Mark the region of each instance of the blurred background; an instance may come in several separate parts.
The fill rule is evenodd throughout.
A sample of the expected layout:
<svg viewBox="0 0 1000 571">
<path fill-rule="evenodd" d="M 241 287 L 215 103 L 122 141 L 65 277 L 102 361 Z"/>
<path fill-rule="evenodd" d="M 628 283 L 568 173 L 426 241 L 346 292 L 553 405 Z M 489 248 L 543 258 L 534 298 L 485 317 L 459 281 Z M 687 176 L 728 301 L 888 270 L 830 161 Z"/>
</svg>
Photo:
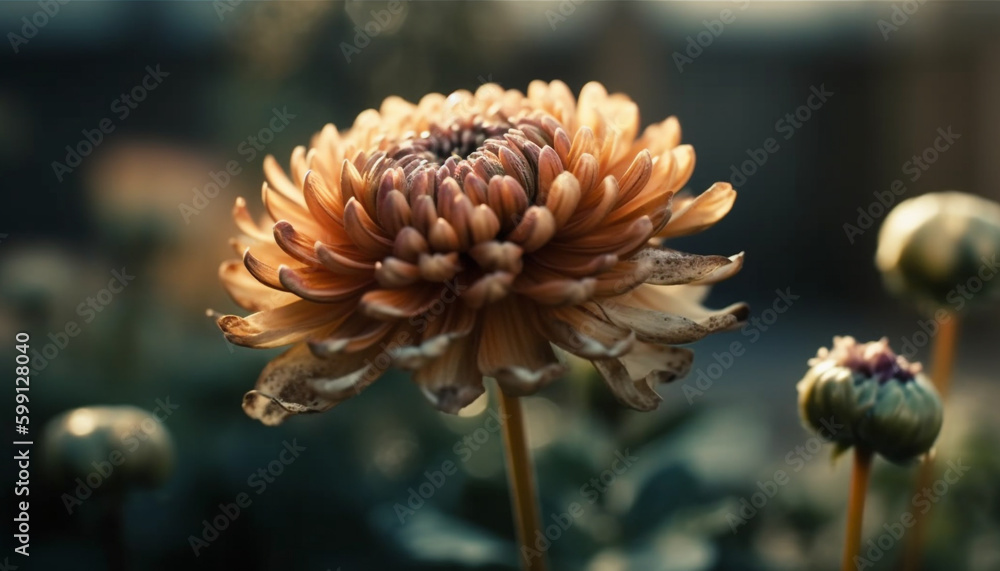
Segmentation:
<svg viewBox="0 0 1000 571">
<path fill-rule="evenodd" d="M 0 353 L 11 363 L 17 331 L 31 334 L 30 436 L 35 439 L 30 487 L 31 558 L 9 557 L 21 569 L 106 569 L 108 551 L 132 569 L 515 569 L 517 564 L 499 433 L 490 430 L 492 401 L 453 418 L 434 412 L 404 375 L 394 372 L 334 411 L 267 428 L 243 415 L 240 399 L 274 353 L 230 346 L 204 310 L 237 311 L 216 280 L 217 267 L 230 253 L 231 205 L 241 195 L 257 210 L 263 157 L 272 153 L 282 163 L 328 121 L 346 129 L 358 113 L 395 94 L 409 99 L 493 82 L 523 90 L 532 79 L 562 79 L 575 91 L 592 79 L 637 101 L 645 125 L 676 114 L 699 157 L 690 188 L 697 193 L 719 180 L 732 181 L 741 194 L 732 213 L 709 232 L 671 244 L 685 251 L 748 255 L 743 273 L 715 288 L 708 305 L 749 301 L 758 324 L 697 343 L 693 376 L 660 389 L 665 402 L 654 414 L 628 412 L 584 369 L 526 401 L 546 525 L 578 502 L 585 512 L 547 548 L 552 569 L 599 571 L 836 569 L 840 563 L 849 462 L 836 462 L 798 422 L 795 386 L 817 348 L 843 333 L 868 341 L 886 335 L 897 350 L 928 360 L 927 317 L 885 293 L 873 260 L 881 212 L 877 201 L 898 179 L 906 189 L 891 201 L 949 189 L 1000 199 L 1000 4 L 985 2 L 808 3 L 776 2 L 404 2 L 390 6 L 383 2 L 11 2 L 0 4 L 0 28 L 10 44 L 0 48 L 0 163 L 6 188 L 0 216 Z M 996 366 L 996 305 L 966 316 L 941 447 L 941 461 L 961 459 L 971 468 L 933 503 L 925 569 L 1000 570 L 1000 516 Z M 163 467 L 152 489 L 99 486 L 87 500 L 67 481 L 42 477 L 43 426 L 71 408 L 127 404 L 157 413 L 173 440 L 173 470 Z M 876 463 L 866 522 L 866 540 L 913 508 L 910 488 L 915 469 Z M 99 442 L 81 452 L 51 436 L 48 446 L 93 473 L 120 443 Z M 789 479 L 741 524 L 733 519 L 753 494 L 769 487 L 780 469 Z M 13 449 L 0 488 L 5 513 L 15 512 Z M 65 417 L 60 421 L 74 434 L 109 440 L 110 434 Z M 871 569 L 892 569 L 902 550 L 893 539 Z M 635 458 L 621 475 L 610 472 L 618 452 Z M 246 497 L 238 516 L 227 507 Z M 438 477 L 446 461 L 458 472 Z M 14 390 L 0 397 L 13 410 Z M 726 353 L 737 340 L 742 354 Z"/>
</svg>

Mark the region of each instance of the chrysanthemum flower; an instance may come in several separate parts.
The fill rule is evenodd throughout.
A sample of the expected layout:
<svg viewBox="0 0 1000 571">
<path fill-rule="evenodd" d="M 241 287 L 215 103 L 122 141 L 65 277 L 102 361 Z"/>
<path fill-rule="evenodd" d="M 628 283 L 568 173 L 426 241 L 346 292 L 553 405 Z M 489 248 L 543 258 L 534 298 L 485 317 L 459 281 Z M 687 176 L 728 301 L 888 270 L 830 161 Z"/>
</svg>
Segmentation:
<svg viewBox="0 0 1000 571">
<path fill-rule="evenodd" d="M 690 145 L 680 145 L 680 128 L 675 117 L 650 126 L 640 135 L 637 105 L 622 94 L 609 95 L 600 83 L 586 84 L 577 100 L 563 82 L 532 82 L 526 94 L 489 84 L 472 93 L 429 94 L 415 104 L 390 96 L 378 110 L 365 110 L 346 133 L 329 124 L 305 147 L 293 150 L 290 178 L 271 156 L 265 160 L 264 204 L 269 217 L 257 225 L 239 198 L 233 213 L 244 236 L 233 242 L 243 258 L 222 264 L 220 277 L 236 303 L 256 312 L 246 318 L 228 314 L 217 321 L 229 341 L 252 348 L 294 346 L 269 364 L 242 404 L 247 414 L 271 425 L 294 413 L 323 411 L 360 392 L 391 366 L 409 370 L 427 398 L 439 409 L 453 414 L 484 393 L 483 376 L 493 377 L 508 396 L 532 394 L 565 372 L 554 346 L 592 362 L 620 401 L 638 410 L 653 410 L 660 400 L 652 385 L 685 375 L 693 353 L 674 346 L 739 326 L 748 309 L 740 303 L 715 312 L 700 306 L 705 286 L 738 272 L 743 256 L 699 256 L 662 248 L 659 239 L 696 233 L 711 226 L 729 212 L 736 195 L 730 184 L 717 183 L 699 197 L 675 197 L 693 171 L 695 155 Z"/>
</svg>

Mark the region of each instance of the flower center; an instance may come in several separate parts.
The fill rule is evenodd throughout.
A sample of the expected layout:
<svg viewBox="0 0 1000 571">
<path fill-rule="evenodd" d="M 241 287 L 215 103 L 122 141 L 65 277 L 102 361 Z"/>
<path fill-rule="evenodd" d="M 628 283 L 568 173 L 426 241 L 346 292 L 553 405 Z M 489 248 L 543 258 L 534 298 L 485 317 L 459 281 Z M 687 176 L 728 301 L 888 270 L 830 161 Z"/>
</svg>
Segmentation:
<svg viewBox="0 0 1000 571">
<path fill-rule="evenodd" d="M 442 128 L 435 125 L 431 131 L 424 133 L 425 137 L 419 140 L 434 157 L 433 161 L 440 165 L 450 158 L 467 159 L 476 151 L 482 148 L 487 139 L 502 139 L 512 126 L 506 123 L 485 125 L 479 122 L 463 127 L 454 124 L 451 128 Z"/>
<path fill-rule="evenodd" d="M 489 120 L 479 117 L 456 120 L 449 124 L 435 124 L 421 134 L 412 134 L 389 147 L 386 151 L 369 156 L 362 175 L 374 189 L 386 185 L 409 189 L 420 189 L 416 194 L 429 194 L 437 199 L 436 192 L 443 179 L 449 177 L 457 181 L 465 193 L 470 192 L 465 186 L 467 176 L 474 175 L 481 183 L 481 189 L 496 176 L 509 176 L 507 185 L 523 196 L 525 201 L 513 196 L 510 202 L 525 206 L 534 201 L 537 171 L 537 161 L 543 145 L 551 144 L 551 140 L 536 121 L 525 119 L 512 123 L 504 119 Z M 475 203 L 485 202 L 485 196 Z"/>
<path fill-rule="evenodd" d="M 852 337 L 836 337 L 834 341 L 834 346 L 831 350 L 822 349 L 816 359 L 810 360 L 810 366 L 826 359 L 832 360 L 836 365 L 846 367 L 865 377 L 876 379 L 880 384 L 895 379 L 901 382 L 911 382 L 921 370 L 920 364 L 911 364 L 904 357 L 898 356 L 889 348 L 887 337 L 875 342 L 859 343 Z"/>
<path fill-rule="evenodd" d="M 482 149 L 484 144 L 491 139 L 501 139 L 513 127 L 508 123 L 497 123 L 485 124 L 478 120 L 464 125 L 454 124 L 447 126 L 434 125 L 428 130 L 415 137 L 404 140 L 388 153 L 389 157 L 395 159 L 399 165 L 406 164 L 416 159 L 426 166 L 441 166 L 451 159 L 457 161 L 474 159 L 473 154 Z"/>
</svg>

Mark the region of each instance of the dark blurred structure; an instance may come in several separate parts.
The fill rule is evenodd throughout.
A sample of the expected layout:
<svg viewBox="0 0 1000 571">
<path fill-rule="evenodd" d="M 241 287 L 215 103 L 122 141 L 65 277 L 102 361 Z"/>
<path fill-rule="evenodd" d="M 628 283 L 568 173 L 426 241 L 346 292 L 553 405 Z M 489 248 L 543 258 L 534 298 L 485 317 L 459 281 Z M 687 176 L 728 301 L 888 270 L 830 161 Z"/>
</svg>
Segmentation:
<svg viewBox="0 0 1000 571">
<path fill-rule="evenodd" d="M 554 385 L 529 403 L 545 514 L 560 514 L 626 447 L 641 458 L 548 553 L 554 570 L 836 569 L 839 555 L 845 467 L 811 459 L 772 503 L 735 532 L 726 518 L 810 438 L 797 424 L 794 385 L 817 348 L 838 333 L 913 345 L 920 360 L 928 357 L 926 318 L 887 296 L 872 262 L 885 203 L 950 188 L 1000 200 L 1000 3 L 753 2 L 689 3 L 625 2 L 216 2 L 72 2 L 45 9 L 38 3 L 0 3 L 0 27 L 11 45 L 0 48 L 0 156 L 6 188 L 0 219 L 0 340 L 30 331 L 35 351 L 30 424 L 37 434 L 46 420 L 77 406 L 129 403 L 150 410 L 168 396 L 178 407 L 165 422 L 177 445 L 177 472 L 162 490 L 131 495 L 125 507 L 127 557 L 134 569 L 513 569 L 514 553 L 499 438 L 492 436 L 466 461 L 459 449 L 490 413 L 449 419 L 414 403 L 423 397 L 402 375 L 390 375 L 360 397 L 324 415 L 266 429 L 243 416 L 239 400 L 270 355 L 228 346 L 203 310 L 235 310 L 216 281 L 217 263 L 229 256 L 230 208 L 237 195 L 256 205 L 266 153 L 286 164 L 291 151 L 330 121 L 345 130 L 359 112 L 394 94 L 414 101 L 428 91 L 472 90 L 488 81 L 524 90 L 531 79 L 563 79 L 575 91 L 592 79 L 637 100 L 645 124 L 676 114 L 699 157 L 691 191 L 728 179 L 741 193 L 733 212 L 711 231 L 680 242 L 679 250 L 748 254 L 745 269 L 709 299 L 750 301 L 759 326 L 699 343 L 692 383 L 708 370 L 712 387 L 693 397 L 678 384 L 663 388 L 662 410 L 645 416 L 624 412 L 582 374 Z M 936 510 L 927 569 L 1000 569 L 1000 502 L 993 483 L 1000 472 L 991 399 L 995 399 L 996 305 L 968 317 L 942 446 L 974 466 Z M 106 568 L 87 503 L 68 514 L 61 489 L 32 474 L 32 569 Z M 877 468 L 871 521 L 891 521 L 909 505 L 907 469 Z M 410 498 L 444 462 L 459 459 L 463 470 L 421 503 Z M 106 301 L 100 297 L 115 271 L 135 277 Z M 780 291 L 793 302 L 770 322 Z M 747 350 L 736 358 L 725 351 L 736 340 Z M 5 485 L 2 505 L 12 510 L 16 499 Z M 231 516 L 243 493 L 251 501 Z"/>
</svg>

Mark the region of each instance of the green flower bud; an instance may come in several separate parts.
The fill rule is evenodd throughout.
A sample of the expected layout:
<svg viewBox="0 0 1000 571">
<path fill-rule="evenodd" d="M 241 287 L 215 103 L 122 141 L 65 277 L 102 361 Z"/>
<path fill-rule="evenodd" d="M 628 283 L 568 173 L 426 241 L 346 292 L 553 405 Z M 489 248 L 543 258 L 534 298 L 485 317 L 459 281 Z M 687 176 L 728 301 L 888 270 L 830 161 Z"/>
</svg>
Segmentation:
<svg viewBox="0 0 1000 571">
<path fill-rule="evenodd" d="M 78 478 L 90 489 L 101 494 L 120 491 L 133 486 L 155 488 L 162 484 L 170 474 L 173 467 L 174 449 L 171 437 L 161 422 L 150 412 L 131 406 L 93 406 L 68 411 L 48 421 L 43 435 L 42 460 L 48 476 L 61 485 L 75 483 Z"/>
<path fill-rule="evenodd" d="M 1000 292 L 998 257 L 1000 253 L 1000 204 L 972 195 L 952 191 L 924 195 L 904 201 L 890 212 L 880 230 L 876 262 L 888 289 L 894 293 L 934 307 L 943 307 L 958 311 L 965 308 L 970 301 L 983 299 Z"/>
<path fill-rule="evenodd" d="M 833 349 L 820 348 L 816 358 L 809 360 L 810 369 L 798 384 L 800 415 L 805 425 L 836 445 L 840 451 L 855 445 L 877 452 L 891 462 L 904 463 L 929 451 L 935 442 L 943 421 L 943 407 L 935 389 L 923 373 L 919 364 L 911 364 L 893 353 L 886 338 L 876 342 L 859 344 L 851 337 L 835 337 Z"/>
</svg>

